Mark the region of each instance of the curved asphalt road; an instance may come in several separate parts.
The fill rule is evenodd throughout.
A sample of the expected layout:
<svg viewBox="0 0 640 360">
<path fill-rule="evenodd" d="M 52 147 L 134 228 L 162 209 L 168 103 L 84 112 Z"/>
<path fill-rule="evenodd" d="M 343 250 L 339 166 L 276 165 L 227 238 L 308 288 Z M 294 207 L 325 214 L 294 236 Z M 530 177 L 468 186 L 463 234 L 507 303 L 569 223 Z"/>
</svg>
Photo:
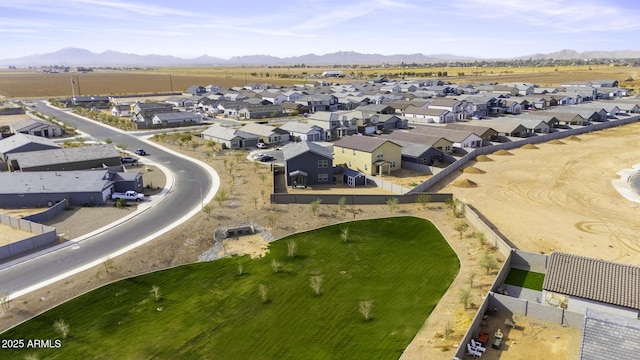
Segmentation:
<svg viewBox="0 0 640 360">
<path fill-rule="evenodd" d="M 168 169 L 174 176 L 174 185 L 170 193 L 164 197 L 152 200 L 158 202 L 130 219 L 102 232 L 76 243 L 69 242 L 59 249 L 0 270 L 0 293 L 7 294 L 12 298 L 25 294 L 47 284 L 101 263 L 107 258 L 118 255 L 159 235 L 178 225 L 184 220 L 200 211 L 203 198 L 206 204 L 213 197 L 219 186 L 219 179 L 213 170 L 173 153 L 161 149 L 148 142 L 135 137 L 47 106 L 40 101 L 35 107 L 37 111 L 52 116 L 63 122 L 75 127 L 97 139 L 104 140 L 111 137 L 113 144 L 123 144 L 129 149 L 143 147 L 150 153 L 149 158 Z"/>
</svg>

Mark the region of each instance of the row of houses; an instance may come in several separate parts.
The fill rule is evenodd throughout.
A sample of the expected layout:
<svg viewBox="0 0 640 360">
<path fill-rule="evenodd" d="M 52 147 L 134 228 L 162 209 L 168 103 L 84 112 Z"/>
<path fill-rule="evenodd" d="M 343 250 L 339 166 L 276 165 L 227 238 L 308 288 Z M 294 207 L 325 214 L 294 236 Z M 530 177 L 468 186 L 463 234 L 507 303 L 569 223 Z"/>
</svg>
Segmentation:
<svg viewBox="0 0 640 360">
<path fill-rule="evenodd" d="M 0 163 L 5 171 L 0 173 L 0 207 L 5 208 L 40 207 L 50 206 L 64 199 L 68 200 L 70 205 L 102 205 L 108 201 L 112 193 L 130 190 L 143 191 L 143 178 L 142 173 L 130 170 L 121 164 L 119 151 L 112 145 L 87 145 L 82 147 L 64 148 L 45 137 L 22 134 L 17 134 L 8 138 L 0 140 Z"/>
</svg>

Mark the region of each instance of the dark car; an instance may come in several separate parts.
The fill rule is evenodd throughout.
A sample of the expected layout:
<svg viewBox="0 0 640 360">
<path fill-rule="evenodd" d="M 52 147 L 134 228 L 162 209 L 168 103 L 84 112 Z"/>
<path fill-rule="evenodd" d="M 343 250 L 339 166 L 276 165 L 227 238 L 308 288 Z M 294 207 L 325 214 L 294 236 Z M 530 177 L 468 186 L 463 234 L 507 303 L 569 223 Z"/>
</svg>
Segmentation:
<svg viewBox="0 0 640 360">
<path fill-rule="evenodd" d="M 136 158 L 132 157 L 124 156 L 126 157 L 121 157 L 121 163 L 125 164 L 128 163 L 136 163 L 138 160 Z"/>
<path fill-rule="evenodd" d="M 267 155 L 261 157 L 258 159 L 262 162 L 266 162 L 274 160 L 275 158 L 271 156 Z"/>
<path fill-rule="evenodd" d="M 144 149 L 140 148 L 139 148 L 135 150 L 135 154 L 143 156 L 147 155 L 146 151 Z"/>
</svg>

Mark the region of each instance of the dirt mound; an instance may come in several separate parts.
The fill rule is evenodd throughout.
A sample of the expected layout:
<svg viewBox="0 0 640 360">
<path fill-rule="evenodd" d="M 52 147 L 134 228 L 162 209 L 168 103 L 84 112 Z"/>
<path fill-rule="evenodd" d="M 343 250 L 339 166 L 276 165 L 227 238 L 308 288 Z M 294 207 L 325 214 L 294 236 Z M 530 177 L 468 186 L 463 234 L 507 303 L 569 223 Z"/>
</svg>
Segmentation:
<svg viewBox="0 0 640 360">
<path fill-rule="evenodd" d="M 464 173 L 479 174 L 484 174 L 485 172 L 485 171 L 475 167 L 468 167 L 464 169 L 463 170 Z"/>
<path fill-rule="evenodd" d="M 549 144 L 561 145 L 565 144 L 564 142 L 556 139 L 556 140 L 549 141 Z"/>
<path fill-rule="evenodd" d="M 532 144 L 527 144 L 521 147 L 524 149 L 539 149 L 538 147 Z"/>
<path fill-rule="evenodd" d="M 473 188 L 477 187 L 477 184 L 474 182 L 470 180 L 466 179 L 461 179 L 463 180 L 458 180 L 452 183 L 453 186 L 465 188 Z"/>
<path fill-rule="evenodd" d="M 567 138 L 568 140 L 577 141 L 582 141 L 582 139 L 577 136 L 573 135 L 574 136 L 571 136 Z"/>
<path fill-rule="evenodd" d="M 494 160 L 485 155 L 480 155 L 476 157 L 476 161 L 481 162 L 485 162 L 492 161 Z"/>
<path fill-rule="evenodd" d="M 502 149 L 503 150 L 499 150 L 493 153 L 495 155 L 513 155 L 513 154 L 506 150 Z"/>
</svg>

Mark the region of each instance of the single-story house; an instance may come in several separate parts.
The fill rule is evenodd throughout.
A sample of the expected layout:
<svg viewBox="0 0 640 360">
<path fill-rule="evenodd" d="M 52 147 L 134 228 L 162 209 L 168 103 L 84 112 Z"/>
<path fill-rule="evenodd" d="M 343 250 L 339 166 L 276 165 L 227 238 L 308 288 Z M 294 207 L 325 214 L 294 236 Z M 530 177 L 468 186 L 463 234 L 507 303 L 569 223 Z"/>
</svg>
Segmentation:
<svg viewBox="0 0 640 360">
<path fill-rule="evenodd" d="M 306 123 L 302 123 L 297 121 L 290 121 L 279 127 L 283 130 L 288 131 L 290 136 L 290 140 L 295 141 L 326 141 L 326 134 L 324 130 L 318 126 Z"/>
<path fill-rule="evenodd" d="M 438 137 L 442 137 L 452 141 L 454 147 L 463 149 L 466 148 L 477 148 L 482 147 L 482 138 L 474 133 L 470 131 L 448 129 L 440 126 L 419 126 L 410 131 L 414 133 L 425 134 Z"/>
<path fill-rule="evenodd" d="M 64 199 L 69 199 L 70 205 L 76 206 L 87 205 L 103 205 L 109 200 L 112 193 L 116 191 L 116 184 L 120 183 L 117 188 L 121 191 L 134 190 L 138 191 L 142 189 L 143 182 L 141 173 L 116 173 L 108 170 L 84 171 L 27 172 L 0 173 L 0 181 L 3 185 L 0 189 L 0 208 L 31 208 L 48 207 Z"/>
<path fill-rule="evenodd" d="M 335 164 L 345 164 L 348 168 L 356 170 L 368 175 L 382 175 L 385 170 L 388 174 L 401 168 L 401 146 L 390 140 L 365 136 L 352 135 L 342 138 L 334 143 L 333 152 Z"/>
<path fill-rule="evenodd" d="M 63 130 L 59 125 L 46 121 L 42 120 L 29 118 L 12 123 L 10 126 L 11 131 L 15 134 L 21 133 L 49 138 L 52 137 L 58 137 L 63 135 Z"/>
<path fill-rule="evenodd" d="M 587 309 L 596 310 L 637 320 L 640 316 L 640 267 L 607 261 L 599 259 L 558 252 L 552 252 L 548 259 L 547 270 L 543 284 L 542 303 L 557 307 L 561 306 L 569 311 L 585 314 Z"/>
<path fill-rule="evenodd" d="M 88 145 L 88 146 L 68 148 L 59 148 L 9 154 L 7 158 L 7 163 L 10 171 L 32 172 L 39 171 L 62 171 L 83 170 L 95 168 L 103 168 L 121 165 L 120 152 L 112 145 Z"/>
<path fill-rule="evenodd" d="M 227 149 L 241 149 L 256 146 L 259 136 L 243 132 L 233 128 L 220 126 L 221 125 L 213 125 L 201 133 L 203 139 L 213 141 L 222 144 L 223 147 Z"/>
<path fill-rule="evenodd" d="M 405 142 L 429 146 L 445 154 L 449 154 L 453 152 L 453 141 L 440 136 L 406 131 L 395 131 L 387 135 L 380 136 L 380 138 L 385 138 L 394 141 Z"/>
<path fill-rule="evenodd" d="M 465 122 L 459 122 L 457 123 L 450 123 L 445 125 L 446 129 L 469 131 L 474 133 L 482 138 L 483 142 L 487 142 L 496 141 L 498 132 L 490 127 L 484 126 L 471 125 Z"/>
<path fill-rule="evenodd" d="M 0 153 L 1 159 L 6 161 L 7 156 L 10 154 L 16 153 L 60 148 L 60 146 L 49 139 L 44 137 L 24 134 L 17 134 L 10 137 L 0 140 Z"/>
<path fill-rule="evenodd" d="M 273 126 L 262 124 L 254 123 L 250 123 L 245 125 L 238 129 L 240 131 L 247 134 L 253 135 L 258 137 L 258 142 L 263 142 L 267 144 L 283 144 L 289 142 L 289 133 L 285 130 Z"/>
<path fill-rule="evenodd" d="M 309 185 L 324 184 L 329 184 L 333 183 L 333 158 L 331 152 L 325 147 L 309 141 L 302 141 L 300 142 L 287 144 L 282 148 L 285 166 L 285 174 L 287 186 L 300 187 L 305 187 Z"/>
<path fill-rule="evenodd" d="M 176 112 L 158 113 L 154 115 L 151 122 L 155 125 L 163 125 L 169 127 L 177 124 L 184 125 L 185 123 L 198 124 L 202 123 L 202 118 L 196 114 L 192 112 L 188 111 L 180 112 Z"/>
<path fill-rule="evenodd" d="M 427 123 L 447 123 L 454 122 L 456 118 L 454 113 L 448 110 L 435 108 L 426 108 L 411 106 L 405 109 L 403 114 L 409 122 L 426 124 Z"/>
</svg>

